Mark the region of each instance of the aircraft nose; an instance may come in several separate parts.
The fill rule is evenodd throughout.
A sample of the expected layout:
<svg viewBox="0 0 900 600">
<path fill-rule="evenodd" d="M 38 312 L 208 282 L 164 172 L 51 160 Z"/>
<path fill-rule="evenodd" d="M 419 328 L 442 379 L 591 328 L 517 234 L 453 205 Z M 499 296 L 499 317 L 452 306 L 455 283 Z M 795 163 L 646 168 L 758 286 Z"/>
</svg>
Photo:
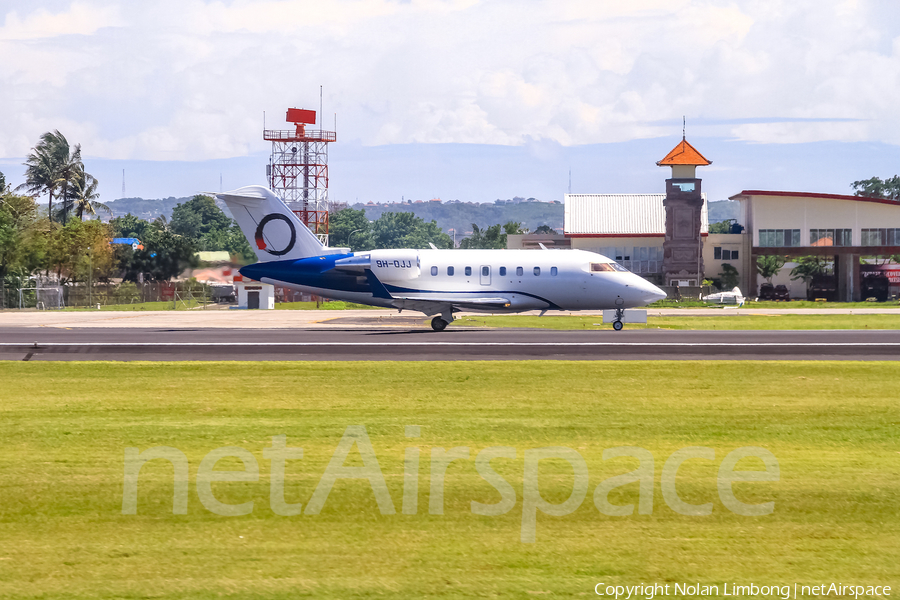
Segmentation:
<svg viewBox="0 0 900 600">
<path fill-rule="evenodd" d="M 641 303 L 646 305 L 664 299 L 668 296 L 660 288 L 639 276 L 635 275 L 633 280 L 629 283 L 628 287 L 632 288 Z"/>
<path fill-rule="evenodd" d="M 653 302 L 665 299 L 667 296 L 667 294 L 657 286 L 647 282 L 648 288 L 645 294 L 645 298 L 647 298 L 647 303 L 649 304 Z"/>
</svg>

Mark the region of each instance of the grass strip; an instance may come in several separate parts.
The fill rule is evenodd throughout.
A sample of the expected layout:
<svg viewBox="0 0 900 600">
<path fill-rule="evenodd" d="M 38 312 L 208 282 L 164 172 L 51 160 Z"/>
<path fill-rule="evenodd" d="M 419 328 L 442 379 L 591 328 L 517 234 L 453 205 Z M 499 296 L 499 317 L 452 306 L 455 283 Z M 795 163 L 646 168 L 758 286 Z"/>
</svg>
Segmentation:
<svg viewBox="0 0 900 600">
<path fill-rule="evenodd" d="M 437 598 L 594 596 L 594 584 L 684 583 L 723 584 L 861 583 L 897 586 L 900 560 L 900 406 L 895 399 L 900 364 L 891 362 L 526 362 L 0 363 L 0 598 Z M 274 436 L 285 435 L 288 447 L 303 447 L 303 458 L 286 461 L 285 501 L 307 506 L 348 426 L 365 425 L 396 514 L 381 514 L 368 480 L 337 480 L 320 514 L 278 515 L 271 509 L 271 461 L 263 457 Z M 536 514 L 536 542 L 521 543 L 525 452 L 542 447 L 565 447 L 584 458 L 590 478 L 586 499 L 569 515 Z M 636 458 L 603 459 L 604 449 L 634 445 L 650 452 L 654 460 L 651 513 L 609 517 L 594 507 L 594 490 L 602 481 L 637 468 Z M 778 458 L 779 481 L 734 484 L 734 494 L 745 503 L 775 502 L 773 513 L 761 517 L 740 516 L 726 509 L 717 490 L 716 470 L 728 453 L 743 446 L 762 446 Z M 254 502 L 246 516 L 220 516 L 203 507 L 195 483 L 202 458 L 223 445 L 244 448 L 260 466 L 258 481 L 212 483 L 216 499 L 231 504 Z M 173 515 L 173 468 L 164 460 L 149 461 L 140 472 L 136 515 L 122 514 L 124 448 L 176 447 L 190 463 L 187 514 Z M 685 516 L 671 509 L 661 492 L 662 465 L 679 449 L 697 446 L 713 449 L 714 460 L 687 460 L 678 471 L 677 491 L 686 503 L 713 503 L 709 516 Z M 472 514 L 471 503 L 498 504 L 501 494 L 478 474 L 474 458 L 483 449 L 496 446 L 514 448 L 517 457 L 496 459 L 490 464 L 515 491 L 515 503 L 507 513 L 491 517 Z M 573 468 L 563 460 L 540 461 L 539 492 L 548 503 L 563 503 L 573 488 Z M 431 508 L 433 452 L 467 446 L 470 457 L 447 466 L 441 509 Z M 420 449 L 415 514 L 403 514 L 405 451 Z M 639 484 L 629 483 L 610 492 L 609 501 L 622 506 L 640 503 Z M 215 469 L 242 470 L 238 458 L 225 458 Z M 346 466 L 363 465 L 356 445 L 347 457 Z M 745 458 L 740 469 L 761 469 L 760 462 Z"/>
<path fill-rule="evenodd" d="M 646 324 L 626 324 L 625 329 L 719 330 L 854 330 L 877 329 L 893 330 L 900 329 L 900 318 L 896 315 L 847 315 L 843 314 L 825 315 L 801 315 L 769 314 L 771 315 L 649 317 Z M 601 316 L 573 316 L 487 315 L 483 316 L 464 316 L 453 321 L 452 326 L 533 328 L 565 330 L 583 329 L 588 330 L 612 329 L 612 323 L 603 324 Z"/>
</svg>

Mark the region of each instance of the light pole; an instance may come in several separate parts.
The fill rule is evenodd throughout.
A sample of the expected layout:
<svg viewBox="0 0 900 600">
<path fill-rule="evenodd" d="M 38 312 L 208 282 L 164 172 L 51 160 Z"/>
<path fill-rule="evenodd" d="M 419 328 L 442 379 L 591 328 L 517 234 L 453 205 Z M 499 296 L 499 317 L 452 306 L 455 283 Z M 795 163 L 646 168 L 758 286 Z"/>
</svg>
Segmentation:
<svg viewBox="0 0 900 600">
<path fill-rule="evenodd" d="M 90 247 L 88 248 L 89 264 L 89 276 L 88 280 L 89 296 L 89 306 L 93 306 L 92 299 L 92 248 Z"/>
<path fill-rule="evenodd" d="M 352 235 L 359 232 L 367 228 L 361 228 L 351 232 L 348 237 L 348 246 L 352 247 L 351 241 L 352 239 Z"/>
</svg>

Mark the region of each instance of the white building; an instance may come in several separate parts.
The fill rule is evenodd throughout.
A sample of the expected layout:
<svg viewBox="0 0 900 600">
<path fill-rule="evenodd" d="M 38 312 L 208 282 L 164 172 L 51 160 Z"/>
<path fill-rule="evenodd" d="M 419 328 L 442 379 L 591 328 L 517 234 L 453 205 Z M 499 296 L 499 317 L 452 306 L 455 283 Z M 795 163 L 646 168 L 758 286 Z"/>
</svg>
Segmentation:
<svg viewBox="0 0 900 600">
<path fill-rule="evenodd" d="M 245 278 L 240 275 L 236 275 L 234 281 L 238 303 L 238 308 L 249 309 L 274 309 L 274 301 L 275 299 L 274 286 Z"/>
<path fill-rule="evenodd" d="M 757 256 L 768 255 L 784 256 L 788 259 L 804 256 L 824 256 L 833 261 L 837 287 L 837 298 L 844 301 L 861 300 L 860 271 L 860 259 L 864 256 L 887 256 L 900 254 L 900 202 L 880 198 L 800 192 L 746 190 L 729 198 L 741 202 L 741 223 L 746 227 L 742 245 L 751 265 L 755 265 Z M 761 281 L 753 268 L 751 274 L 751 290 L 757 290 Z M 787 265 L 778 277 L 784 278 Z"/>
</svg>

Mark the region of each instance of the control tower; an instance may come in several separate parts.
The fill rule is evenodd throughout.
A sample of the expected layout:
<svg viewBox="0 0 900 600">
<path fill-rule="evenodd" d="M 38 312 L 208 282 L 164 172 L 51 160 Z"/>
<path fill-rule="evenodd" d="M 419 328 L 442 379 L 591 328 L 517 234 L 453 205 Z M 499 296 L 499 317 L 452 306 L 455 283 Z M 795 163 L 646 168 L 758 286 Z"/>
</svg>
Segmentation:
<svg viewBox="0 0 900 600">
<path fill-rule="evenodd" d="M 306 128 L 316 124 L 316 112 L 312 110 L 289 108 L 286 115 L 286 122 L 294 124 L 294 130 L 263 130 L 264 139 L 272 142 L 272 150 L 267 170 L 267 176 L 270 187 L 324 244 L 328 245 L 328 143 L 336 141 L 336 132 Z"/>
</svg>

